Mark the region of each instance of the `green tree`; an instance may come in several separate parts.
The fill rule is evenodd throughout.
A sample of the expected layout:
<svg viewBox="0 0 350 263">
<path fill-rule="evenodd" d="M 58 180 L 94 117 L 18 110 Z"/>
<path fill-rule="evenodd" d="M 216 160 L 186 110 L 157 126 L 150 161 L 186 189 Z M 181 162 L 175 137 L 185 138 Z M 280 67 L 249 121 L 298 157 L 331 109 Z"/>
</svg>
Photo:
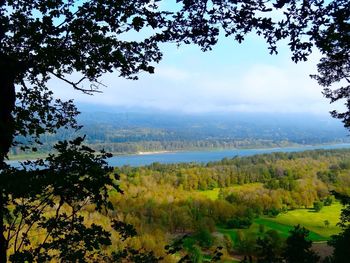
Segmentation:
<svg viewBox="0 0 350 263">
<path fill-rule="evenodd" d="M 286 241 L 286 246 L 282 254 L 284 259 L 289 263 L 307 263 L 318 262 L 319 256 L 315 252 L 311 250 L 312 241 L 307 239 L 309 234 L 309 231 L 303 227 L 297 224 L 290 232 L 290 234 Z"/>
<path fill-rule="evenodd" d="M 330 225 L 330 224 L 329 220 L 324 220 L 324 224 L 326 228 L 327 226 L 327 229 Z"/>
<path fill-rule="evenodd" d="M 77 111 L 71 101 L 65 102 L 54 98 L 46 83 L 52 77 L 58 78 L 80 91 L 90 93 L 97 91 L 99 83 L 97 79 L 102 73 L 117 69 L 121 76 L 128 77 L 142 70 L 152 72 L 153 68 L 147 65 L 149 61 L 159 61 L 161 56 L 153 42 L 120 41 L 115 37 L 132 29 L 138 30 L 143 23 L 135 13 L 150 18 L 147 25 L 161 23 L 162 19 L 153 12 L 143 9 L 142 1 L 128 4 L 99 1 L 61 1 L 39 0 L 24 1 L 0 0 L 0 174 L 0 262 L 7 262 L 7 251 L 11 251 L 10 261 L 48 260 L 51 256 L 60 258 L 65 261 L 85 260 L 87 251 L 97 251 L 100 245 L 110 244 L 109 235 L 99 226 L 84 227 L 83 218 L 79 211 L 85 203 L 95 203 L 97 210 L 101 210 L 103 204 L 109 207 L 107 200 L 107 187 L 113 184 L 110 174 L 111 170 L 104 160 L 108 155 L 95 156 L 93 150 L 83 146 L 80 139 L 70 143 L 64 142 L 56 146 L 58 154 L 47 159 L 28 163 L 19 169 L 9 167 L 4 161 L 12 145 L 19 145 L 18 136 L 25 137 L 27 142 L 22 148 L 35 150 L 35 146 L 31 142 L 40 143 L 40 136 L 46 133 L 53 133 L 62 127 L 79 128 L 75 120 Z M 45 230 L 44 234 L 48 235 L 44 243 L 34 247 L 30 242 L 29 234 L 34 225 Z M 51 207 L 57 208 L 52 217 L 44 216 L 46 210 Z M 81 80 L 68 79 L 73 71 L 81 74 Z M 79 86 L 86 79 L 92 83 L 88 90 Z M 61 210 L 67 205 L 71 208 L 70 213 Z M 111 11 L 116 17 L 107 16 Z M 55 252 L 45 254 L 45 250 Z"/>
<path fill-rule="evenodd" d="M 349 196 L 337 193 L 334 192 L 335 197 L 340 200 L 344 207 L 341 212 L 340 221 L 338 224 L 342 229 L 341 233 L 332 236 L 328 243 L 331 246 L 335 248 L 331 257 L 329 257 L 329 262 L 340 263 L 347 262 L 350 256 L 349 246 L 350 242 L 350 223 L 349 225 L 350 219 L 350 198 Z"/>
<path fill-rule="evenodd" d="M 317 201 L 313 203 L 313 208 L 315 212 L 319 212 L 323 207 L 323 202 L 319 201 Z"/>
<path fill-rule="evenodd" d="M 328 206 L 332 205 L 333 201 L 333 196 L 328 196 L 323 200 L 324 206 Z"/>
<path fill-rule="evenodd" d="M 261 234 L 265 232 L 265 225 L 263 224 L 259 224 L 259 233 L 261 233 Z"/>
<path fill-rule="evenodd" d="M 237 250 L 240 254 L 247 255 L 252 255 L 254 252 L 256 244 L 256 241 L 252 236 L 246 235 L 245 234 L 242 230 L 238 230 L 237 233 L 237 237 L 234 243 L 234 245 Z"/>
<path fill-rule="evenodd" d="M 324 93 L 332 102 L 342 99 L 349 100 L 349 49 L 348 40 L 349 16 L 347 0 L 327 1 L 263 1 L 193 1 L 181 0 L 177 1 L 178 8 L 174 10 L 159 10 L 160 0 L 151 1 L 137 0 L 132 1 L 90 0 L 83 1 L 71 0 L 0 0 L 0 194 L 0 262 L 7 262 L 7 251 L 11 244 L 4 233 L 19 224 L 7 220 L 10 206 L 22 207 L 16 201 L 24 198 L 28 204 L 38 202 L 45 193 L 44 188 L 57 186 L 57 181 L 61 183 L 60 189 L 65 189 L 69 184 L 69 173 L 60 173 L 61 179 L 53 176 L 43 180 L 51 168 L 44 165 L 44 169 L 39 168 L 44 161 L 29 165 L 38 165 L 34 170 L 9 168 L 6 164 L 5 160 L 11 146 L 21 144 L 16 138 L 23 136 L 29 144 L 22 145 L 23 149 L 30 148 L 35 151 L 36 146 L 30 143 L 40 143 L 40 136 L 46 133 L 54 133 L 61 127 L 79 128 L 74 119 L 78 112 L 71 101 L 65 102 L 54 98 L 47 84 L 50 78 L 56 78 L 78 90 L 90 94 L 97 93 L 102 85 L 98 80 L 103 73 L 117 71 L 121 77 L 136 79 L 138 73 L 145 71 L 151 73 L 155 72 L 152 64 L 161 61 L 162 55 L 158 45 L 163 42 L 192 43 L 199 45 L 204 52 L 217 43 L 220 31 L 242 43 L 246 34 L 253 31 L 264 38 L 267 42 L 271 53 L 277 53 L 277 42 L 286 38 L 292 53 L 292 59 L 296 62 L 306 60 L 313 46 L 317 47 L 323 56 L 318 66 L 318 75 L 313 77 L 325 88 Z M 55 167 L 64 167 L 57 163 L 63 159 L 67 160 L 68 149 L 81 150 L 90 156 L 85 160 L 99 163 L 97 167 L 80 162 L 82 169 L 94 168 L 106 171 L 100 182 L 95 185 L 100 187 L 96 193 L 83 190 L 75 193 L 82 200 L 83 196 L 96 195 L 93 202 L 103 203 L 106 199 L 103 183 L 110 183 L 108 173 L 102 160 L 107 156 L 103 153 L 98 161 L 88 154 L 93 151 L 80 145 L 69 146 L 58 145 L 61 151 L 55 158 Z M 350 103 L 345 103 L 349 110 L 344 113 L 333 112 L 333 116 L 343 119 L 346 127 L 350 127 Z M 31 180 L 31 186 L 46 183 L 45 187 L 23 191 L 16 190 L 27 183 L 23 178 Z M 343 80 L 347 84 L 339 89 L 331 90 L 332 84 Z M 23 218 L 25 209 L 18 209 L 17 219 Z M 91 176 L 85 179 L 88 185 L 95 181 Z M 144 33 L 145 37 L 140 40 L 131 38 L 136 34 L 138 39 Z M 281 13 L 281 20 L 275 19 L 277 13 Z M 73 72 L 80 76 L 74 80 Z M 87 156 L 78 156 L 83 159 Z M 61 199 L 57 198 L 53 202 Z"/>
<path fill-rule="evenodd" d="M 207 228 L 203 227 L 200 227 L 202 228 L 198 229 L 194 236 L 195 236 L 196 239 L 201 247 L 208 248 L 213 245 L 213 238 L 211 234 Z"/>
<path fill-rule="evenodd" d="M 280 256 L 281 252 L 282 240 L 277 231 L 273 230 L 268 230 L 263 238 L 259 237 L 256 242 L 257 246 L 256 248 L 257 252 L 258 262 L 263 263 L 268 263 L 281 262 L 282 260 Z"/>
<path fill-rule="evenodd" d="M 224 200 L 224 193 L 223 188 L 220 187 L 218 195 L 218 199 L 220 200 Z"/>
<path fill-rule="evenodd" d="M 110 233 L 97 224 L 89 226 L 84 224 L 84 218 L 81 211 L 85 206 L 92 203 L 97 211 L 112 207 L 107 199 L 108 188 L 114 186 L 114 179 L 111 175 L 112 168 L 107 166 L 105 159 L 109 154 L 96 155 L 94 151 L 82 144 L 84 138 L 78 138 L 70 142 L 62 142 L 54 146 L 58 153 L 50 156 L 45 160 L 29 161 L 19 170 L 9 167 L 2 171 L 3 185 L 7 195 L 6 203 L 10 206 L 6 210 L 6 220 L 7 224 L 4 233 L 7 237 L 8 247 L 12 252 L 9 257 L 10 262 L 45 262 L 57 259 L 72 262 L 92 257 L 101 260 L 104 256 L 103 251 L 99 251 L 102 245 L 111 245 Z M 32 243 L 33 234 L 44 236 L 43 241 L 39 244 Z"/>
<path fill-rule="evenodd" d="M 344 263 L 348 261 L 350 255 L 349 251 L 350 237 L 350 227 L 343 229 L 343 231 L 337 235 L 332 236 L 331 240 L 327 243 L 331 246 L 335 248 L 332 255 L 329 259 L 330 262 L 339 263 Z"/>
</svg>

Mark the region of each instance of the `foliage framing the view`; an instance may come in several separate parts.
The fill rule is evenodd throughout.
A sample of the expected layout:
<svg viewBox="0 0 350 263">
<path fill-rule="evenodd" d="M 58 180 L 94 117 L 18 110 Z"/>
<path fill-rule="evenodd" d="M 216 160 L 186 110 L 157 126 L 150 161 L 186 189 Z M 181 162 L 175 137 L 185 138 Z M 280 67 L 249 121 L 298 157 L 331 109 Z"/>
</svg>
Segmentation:
<svg viewBox="0 0 350 263">
<path fill-rule="evenodd" d="M 142 0 L 128 1 L 97 0 L 93 1 L 9 0 L 0 0 L 0 154 L 1 170 L 0 191 L 0 262 L 6 262 L 6 251 L 11 244 L 4 234 L 9 226 L 9 215 L 8 200 L 13 197 L 30 200 L 40 197 L 34 192 L 19 191 L 13 186 L 25 183 L 16 176 L 7 176 L 9 172 L 4 161 L 12 144 L 16 146 L 15 136 L 20 135 L 24 136 L 30 141 L 40 143 L 40 135 L 49 132 L 55 132 L 58 128 L 68 126 L 79 128 L 75 121 L 76 110 L 71 101 L 65 102 L 54 99 L 46 82 L 52 77 L 60 79 L 76 89 L 89 94 L 99 91 L 100 84 L 98 79 L 103 73 L 117 70 L 120 76 L 135 79 L 137 74 L 142 71 L 153 73 L 154 69 L 151 63 L 159 62 L 162 56 L 158 45 L 163 42 L 195 43 L 205 51 L 216 45 L 220 31 L 241 43 L 248 32 L 255 32 L 263 37 L 269 45 L 270 53 L 277 53 L 276 44 L 279 40 L 287 39 L 295 62 L 306 60 L 314 45 L 319 49 L 323 56 L 318 66 L 319 75 L 315 77 L 320 84 L 325 87 L 325 95 L 335 101 L 342 99 L 347 99 L 346 107 L 350 108 L 348 79 L 349 69 L 349 16 L 348 1 L 333 1 L 326 3 L 320 0 L 308 1 L 197 1 L 179 0 L 175 2 L 179 10 L 160 10 L 159 5 L 162 1 L 151 2 Z M 129 33 L 139 32 L 146 28 L 152 29 L 152 34 L 140 41 L 126 40 Z M 333 112 L 333 116 L 343 119 L 346 127 L 350 126 L 350 112 L 341 113 Z M 344 80 L 345 86 L 336 90 L 330 89 L 331 84 Z M 272 21 L 275 12 L 284 14 L 280 21 Z M 43 169 L 36 170 L 35 174 L 39 175 L 49 170 L 42 161 Z M 77 71 L 81 77 L 74 81 L 69 75 Z M 40 186 L 44 177 L 34 176 Z M 45 186 L 47 187 L 56 183 L 57 177 Z M 89 87 L 85 88 L 85 80 L 90 82 Z M 105 166 L 100 162 L 98 166 L 101 170 Z M 84 161 L 93 159 L 80 156 Z M 21 232 L 21 237 L 26 241 L 26 236 Z M 108 178 L 109 174 L 105 173 L 103 178 Z M 25 170 L 15 172 L 24 174 Z M 16 93 L 15 84 L 19 87 Z M 86 153 L 92 151 L 85 148 Z"/>
</svg>

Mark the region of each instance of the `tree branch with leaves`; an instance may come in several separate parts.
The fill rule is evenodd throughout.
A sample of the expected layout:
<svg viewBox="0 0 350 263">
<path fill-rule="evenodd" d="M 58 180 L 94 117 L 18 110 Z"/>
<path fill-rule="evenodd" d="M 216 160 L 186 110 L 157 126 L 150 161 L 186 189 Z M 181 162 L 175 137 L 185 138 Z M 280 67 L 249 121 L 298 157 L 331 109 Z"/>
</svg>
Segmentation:
<svg viewBox="0 0 350 263">
<path fill-rule="evenodd" d="M 102 160 L 108 157 L 104 152 L 99 158 L 91 156 L 92 152 L 76 141 L 57 144 L 58 155 L 35 163 L 44 168 L 35 170 L 9 168 L 5 162 L 11 146 L 21 144 L 20 137 L 25 138 L 27 143 L 22 145 L 24 150 L 36 150 L 35 143 L 41 143 L 41 136 L 47 133 L 54 133 L 61 128 L 80 128 L 75 119 L 78 112 L 72 101 L 65 102 L 55 98 L 47 83 L 50 78 L 55 77 L 79 91 L 91 94 L 99 91 L 100 77 L 106 72 L 117 72 L 118 76 L 135 80 L 140 72 L 153 73 L 155 64 L 162 60 L 161 43 L 196 44 L 204 51 L 210 50 L 217 42 L 221 32 L 241 43 L 249 33 L 256 33 L 267 41 L 271 55 L 278 52 L 277 42 L 286 39 L 294 62 L 306 61 L 315 46 L 323 56 L 318 65 L 318 75 L 313 76 L 324 89 L 324 95 L 334 101 L 345 100 L 347 111 L 342 113 L 332 112 L 333 116 L 342 119 L 346 127 L 350 128 L 349 55 L 349 25 L 350 11 L 346 0 L 326 2 L 322 0 L 303 1 L 299 0 L 251 1 L 206 0 L 202 1 L 180 0 L 175 2 L 176 8 L 161 9 L 159 5 L 167 2 L 159 0 L 150 1 L 142 0 L 127 1 L 103 0 L 67 1 L 37 0 L 0 0 L 0 262 L 7 262 L 7 251 L 13 241 L 14 229 L 23 218 L 23 205 L 33 209 L 43 195 L 51 192 L 54 197 L 49 205 L 60 209 L 49 223 L 66 231 L 68 215 L 62 216 L 60 201 L 72 208 L 74 201 L 82 202 L 87 197 L 99 207 L 106 201 L 106 189 L 103 183 L 110 184 L 109 175 Z M 45 249 L 57 249 L 65 252 L 56 254 L 65 257 L 68 248 L 61 244 L 55 243 L 51 236 L 38 251 L 30 250 L 18 245 L 10 258 L 15 260 L 18 255 L 23 258 L 36 257 Z M 87 242 L 83 234 L 91 237 L 101 229 L 94 226 L 86 230 L 79 215 L 75 215 L 73 220 L 80 229 L 79 235 L 65 235 L 69 246 L 79 237 Z M 41 227 L 60 238 L 58 232 L 49 224 L 36 225 Z M 70 191 L 63 187 L 74 183 L 78 191 Z M 24 240 L 28 240 L 23 231 L 16 232 L 17 241 L 22 236 Z M 93 173 L 103 171 L 97 182 L 91 177 Z M 82 151 L 81 155 L 73 155 L 69 148 Z M 103 234 L 98 242 L 106 244 L 107 235 Z M 64 157 L 67 156 L 81 158 L 82 162 Z M 81 77 L 76 81 L 72 77 L 73 72 Z M 89 88 L 84 88 L 83 81 L 89 81 Z M 341 83 L 343 87 L 333 88 L 336 83 Z M 15 205 L 18 209 L 10 210 L 9 205 Z M 35 219 L 44 217 L 35 213 Z M 80 256 L 85 256 L 84 251 L 80 250 Z M 96 183 L 95 189 L 89 183 Z"/>
</svg>

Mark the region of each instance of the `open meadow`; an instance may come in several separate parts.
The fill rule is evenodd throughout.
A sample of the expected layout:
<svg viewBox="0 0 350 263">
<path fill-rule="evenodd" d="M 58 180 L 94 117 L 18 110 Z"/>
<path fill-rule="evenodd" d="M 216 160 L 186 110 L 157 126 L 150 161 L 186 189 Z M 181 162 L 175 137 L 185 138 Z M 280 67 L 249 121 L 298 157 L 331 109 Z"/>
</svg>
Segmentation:
<svg viewBox="0 0 350 263">
<path fill-rule="evenodd" d="M 237 238 L 237 231 L 241 231 L 245 236 L 255 238 L 263 235 L 263 233 L 269 230 L 275 230 L 284 238 L 288 237 L 290 231 L 294 226 L 299 224 L 310 231 L 309 237 L 312 241 L 317 242 L 327 241 L 331 236 L 340 232 L 340 229 L 337 225 L 339 219 L 342 206 L 339 202 L 335 202 L 329 206 L 325 206 L 318 212 L 311 208 L 300 208 L 281 213 L 274 217 L 266 216 L 261 216 L 255 219 L 250 227 L 246 229 L 229 229 L 221 227 L 218 228 L 219 232 L 230 236 L 234 242 Z M 219 196 L 220 188 L 216 188 L 211 190 L 201 191 L 201 194 L 212 200 L 217 200 Z M 254 183 L 250 184 L 233 186 L 229 188 L 237 191 L 244 189 L 244 190 L 262 187 L 262 184 L 258 183 Z"/>
<path fill-rule="evenodd" d="M 320 212 L 316 212 L 312 209 L 297 209 L 280 214 L 275 218 L 265 218 L 257 219 L 256 222 L 264 224 L 272 227 L 276 224 L 291 226 L 299 224 L 322 237 L 327 240 L 331 235 L 337 234 L 340 232 L 340 228 L 336 225 L 339 221 L 340 213 L 342 206 L 339 202 L 336 202 L 330 206 L 326 206 L 322 208 Z M 325 221 L 329 221 L 329 225 L 326 226 Z M 319 238 L 310 237 L 316 241 Z"/>
</svg>

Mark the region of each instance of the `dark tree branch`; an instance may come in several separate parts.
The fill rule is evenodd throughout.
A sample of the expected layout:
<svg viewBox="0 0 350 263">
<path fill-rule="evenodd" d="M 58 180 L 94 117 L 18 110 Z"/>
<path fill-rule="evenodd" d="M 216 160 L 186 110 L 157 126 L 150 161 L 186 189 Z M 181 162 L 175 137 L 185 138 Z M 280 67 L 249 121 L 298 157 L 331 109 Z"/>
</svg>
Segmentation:
<svg viewBox="0 0 350 263">
<path fill-rule="evenodd" d="M 102 91 L 98 90 L 98 86 L 93 84 L 90 85 L 90 89 L 85 89 L 78 86 L 80 83 L 86 79 L 86 77 L 81 78 L 79 81 L 75 82 L 73 82 L 51 71 L 49 72 L 54 75 L 57 78 L 69 84 L 75 89 L 80 91 L 88 95 L 92 95 L 95 93 L 102 93 Z M 99 82 L 96 83 L 100 84 Z"/>
</svg>

